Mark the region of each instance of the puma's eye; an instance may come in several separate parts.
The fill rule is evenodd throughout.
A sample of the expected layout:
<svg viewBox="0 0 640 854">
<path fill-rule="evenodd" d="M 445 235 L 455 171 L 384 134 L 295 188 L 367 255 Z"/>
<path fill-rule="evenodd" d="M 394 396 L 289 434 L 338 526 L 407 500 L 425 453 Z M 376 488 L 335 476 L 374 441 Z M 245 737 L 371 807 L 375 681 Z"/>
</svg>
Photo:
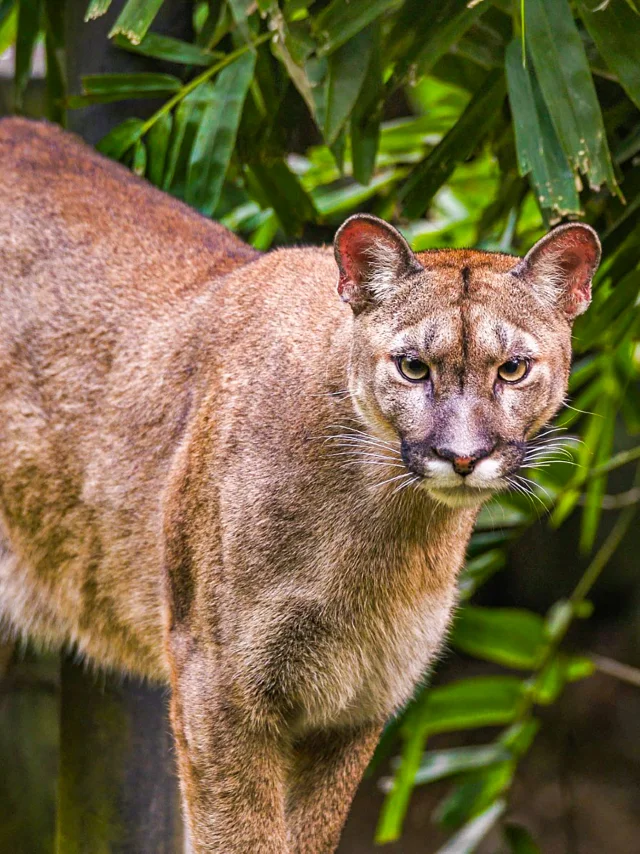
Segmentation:
<svg viewBox="0 0 640 854">
<path fill-rule="evenodd" d="M 404 378 L 411 382 L 422 382 L 429 378 L 429 369 L 428 365 L 418 359 L 410 357 L 402 357 L 397 360 L 397 366 L 400 373 Z"/>
<path fill-rule="evenodd" d="M 523 359 L 512 359 L 502 364 L 498 369 L 498 376 L 504 381 L 510 383 L 515 383 L 523 379 L 527 374 L 529 370 L 529 364 L 527 360 Z"/>
</svg>

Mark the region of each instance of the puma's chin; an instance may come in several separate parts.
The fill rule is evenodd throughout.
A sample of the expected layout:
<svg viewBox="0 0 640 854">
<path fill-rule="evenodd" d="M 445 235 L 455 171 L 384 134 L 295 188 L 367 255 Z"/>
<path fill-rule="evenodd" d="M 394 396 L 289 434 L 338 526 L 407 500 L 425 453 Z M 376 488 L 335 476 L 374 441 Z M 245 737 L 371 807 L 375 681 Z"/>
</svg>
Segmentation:
<svg viewBox="0 0 640 854">
<path fill-rule="evenodd" d="M 423 486 L 437 501 L 450 507 L 458 508 L 471 507 L 476 507 L 488 500 L 493 496 L 495 492 L 503 488 L 501 482 L 497 480 L 495 486 L 487 487 L 472 487 L 462 483 L 461 485 L 453 487 L 440 487 L 427 481 L 423 482 Z"/>
</svg>

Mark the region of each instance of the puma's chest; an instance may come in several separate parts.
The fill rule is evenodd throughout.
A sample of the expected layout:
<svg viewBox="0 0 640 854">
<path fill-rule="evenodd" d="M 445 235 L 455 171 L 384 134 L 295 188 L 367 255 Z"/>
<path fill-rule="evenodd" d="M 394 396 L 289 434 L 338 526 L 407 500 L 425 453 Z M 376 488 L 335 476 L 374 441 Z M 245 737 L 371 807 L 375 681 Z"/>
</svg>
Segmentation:
<svg viewBox="0 0 640 854">
<path fill-rule="evenodd" d="M 388 600 L 368 603 L 350 624 L 345 623 L 319 656 L 312 689 L 307 695 L 306 711 L 309 725 L 354 724 L 365 721 L 386 719 L 408 701 L 420 679 L 424 676 L 442 646 L 455 602 L 455 573 L 452 572 L 450 584 L 425 585 L 421 590 L 410 591 L 404 595 L 389 595 Z"/>
</svg>

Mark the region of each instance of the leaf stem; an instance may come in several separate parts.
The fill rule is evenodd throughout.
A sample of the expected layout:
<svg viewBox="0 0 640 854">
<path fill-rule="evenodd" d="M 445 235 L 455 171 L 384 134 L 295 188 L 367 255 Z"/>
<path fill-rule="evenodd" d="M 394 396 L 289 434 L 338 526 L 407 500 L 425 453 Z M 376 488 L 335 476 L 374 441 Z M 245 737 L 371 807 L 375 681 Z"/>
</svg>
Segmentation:
<svg viewBox="0 0 640 854">
<path fill-rule="evenodd" d="M 274 34 L 270 32 L 264 34 L 253 41 L 246 44 L 225 56 L 222 60 L 207 68 L 184 86 L 171 98 L 167 101 L 151 116 L 144 123 L 141 130 L 141 136 L 147 133 L 157 120 L 167 113 L 178 103 L 193 91 L 225 67 L 230 64 L 247 51 L 253 49 L 271 39 Z"/>
<path fill-rule="evenodd" d="M 607 473 L 612 470 L 635 460 L 640 459 L 640 445 L 628 450 L 617 453 L 606 462 L 600 465 L 595 467 L 586 473 L 585 480 L 589 480 L 600 476 Z"/>
<path fill-rule="evenodd" d="M 640 688 L 640 669 L 631 666 L 605 656 L 597 654 L 590 654 L 589 656 L 598 671 Z"/>
<path fill-rule="evenodd" d="M 571 595 L 570 600 L 574 607 L 574 615 L 577 606 L 585 599 L 604 568 L 615 552 L 629 528 L 637 509 L 636 505 L 631 505 L 621 512 L 613 528 L 587 568 Z"/>
</svg>

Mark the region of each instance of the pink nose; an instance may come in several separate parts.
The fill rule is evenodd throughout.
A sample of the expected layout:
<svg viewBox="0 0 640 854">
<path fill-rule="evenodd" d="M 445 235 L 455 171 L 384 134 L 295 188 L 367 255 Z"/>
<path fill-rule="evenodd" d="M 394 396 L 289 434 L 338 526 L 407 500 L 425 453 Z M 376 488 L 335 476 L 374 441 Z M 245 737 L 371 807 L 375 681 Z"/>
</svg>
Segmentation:
<svg viewBox="0 0 640 854">
<path fill-rule="evenodd" d="M 477 457 L 465 456 L 455 456 L 451 461 L 455 472 L 463 476 L 470 474 L 473 470 L 478 459 Z"/>
<path fill-rule="evenodd" d="M 461 455 L 450 449 L 439 447 L 432 448 L 435 455 L 450 462 L 455 472 L 462 476 L 468 475 L 472 472 L 479 461 L 489 456 L 495 448 L 494 447 L 482 448 L 469 455 Z"/>
</svg>

